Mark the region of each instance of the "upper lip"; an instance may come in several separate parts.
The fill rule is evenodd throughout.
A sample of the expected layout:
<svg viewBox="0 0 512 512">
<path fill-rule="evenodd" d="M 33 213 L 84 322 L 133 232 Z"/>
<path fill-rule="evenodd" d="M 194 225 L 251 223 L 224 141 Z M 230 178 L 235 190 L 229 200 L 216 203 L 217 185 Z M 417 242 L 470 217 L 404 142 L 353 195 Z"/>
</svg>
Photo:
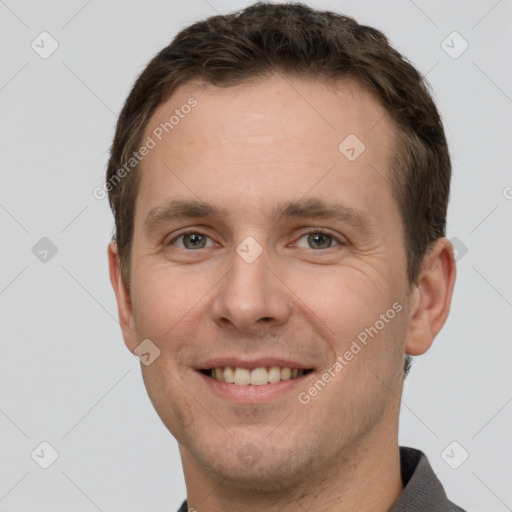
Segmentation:
<svg viewBox="0 0 512 512">
<path fill-rule="evenodd" d="M 261 367 L 270 367 L 275 366 L 283 368 L 300 369 L 312 369 L 312 365 L 306 364 L 283 357 L 271 357 L 269 356 L 253 357 L 228 356 L 230 357 L 226 357 L 212 358 L 201 363 L 195 368 L 198 370 L 205 370 L 229 366 L 230 367 L 238 367 L 251 369 Z"/>
</svg>

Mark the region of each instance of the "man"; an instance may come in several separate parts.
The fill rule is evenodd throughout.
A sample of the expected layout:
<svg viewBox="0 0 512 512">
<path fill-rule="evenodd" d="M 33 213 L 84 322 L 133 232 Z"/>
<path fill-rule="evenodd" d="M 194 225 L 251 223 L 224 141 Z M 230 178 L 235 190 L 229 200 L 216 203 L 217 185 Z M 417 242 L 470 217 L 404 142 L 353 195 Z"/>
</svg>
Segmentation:
<svg viewBox="0 0 512 512">
<path fill-rule="evenodd" d="M 115 219 L 115 236 L 108 249 L 111 278 L 116 295 L 125 344 L 141 358 L 144 383 L 159 416 L 179 443 L 188 496 L 181 510 L 214 511 L 461 511 L 447 497 L 422 452 L 397 446 L 400 399 L 410 357 L 426 353 L 447 318 L 455 279 L 453 248 L 444 235 L 450 182 L 450 160 L 440 117 L 419 73 L 375 29 L 357 24 L 354 19 L 296 4 L 256 4 L 238 13 L 210 18 L 186 28 L 150 62 L 135 84 L 120 115 L 107 173 L 107 188 Z"/>
</svg>

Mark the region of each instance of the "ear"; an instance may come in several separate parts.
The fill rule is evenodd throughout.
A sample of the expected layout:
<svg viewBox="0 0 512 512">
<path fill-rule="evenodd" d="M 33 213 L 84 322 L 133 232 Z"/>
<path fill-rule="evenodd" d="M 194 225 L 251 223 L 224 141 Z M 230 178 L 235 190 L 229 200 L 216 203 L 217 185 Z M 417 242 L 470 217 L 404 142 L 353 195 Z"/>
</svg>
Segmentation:
<svg viewBox="0 0 512 512">
<path fill-rule="evenodd" d="M 117 245 L 114 241 L 111 241 L 108 247 L 108 255 L 110 280 L 115 293 L 117 302 L 119 319 L 124 341 L 128 349 L 133 353 L 138 344 L 133 317 L 132 305 L 129 288 L 125 283 L 122 277 L 121 272 L 120 260 Z"/>
<path fill-rule="evenodd" d="M 411 316 L 405 348 L 406 353 L 414 356 L 423 354 L 430 348 L 435 337 L 444 325 L 449 312 L 456 275 L 456 268 L 453 247 L 450 241 L 445 238 L 438 239 L 429 252 L 425 255 L 419 277 L 412 295 L 410 312 Z"/>
</svg>

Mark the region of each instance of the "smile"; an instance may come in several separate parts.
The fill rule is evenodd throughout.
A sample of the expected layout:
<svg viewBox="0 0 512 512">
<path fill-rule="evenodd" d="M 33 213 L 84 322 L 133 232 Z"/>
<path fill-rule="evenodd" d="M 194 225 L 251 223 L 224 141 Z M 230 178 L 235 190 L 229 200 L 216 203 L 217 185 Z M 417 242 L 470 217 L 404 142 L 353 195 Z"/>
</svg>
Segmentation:
<svg viewBox="0 0 512 512">
<path fill-rule="evenodd" d="M 265 367 L 264 366 L 252 368 L 226 366 L 203 370 L 201 370 L 201 373 L 218 381 L 239 386 L 260 386 L 268 384 L 273 384 L 282 381 L 293 380 L 313 370 L 277 366 Z"/>
</svg>

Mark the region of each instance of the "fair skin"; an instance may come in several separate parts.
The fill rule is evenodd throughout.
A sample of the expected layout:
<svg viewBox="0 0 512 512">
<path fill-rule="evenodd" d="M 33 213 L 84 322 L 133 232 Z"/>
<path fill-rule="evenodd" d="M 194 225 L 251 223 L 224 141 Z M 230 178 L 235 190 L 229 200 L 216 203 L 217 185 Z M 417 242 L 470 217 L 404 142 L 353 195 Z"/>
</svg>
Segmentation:
<svg viewBox="0 0 512 512">
<path fill-rule="evenodd" d="M 115 291 L 125 343 L 132 353 L 145 338 L 160 348 L 160 355 L 150 366 L 141 366 L 147 391 L 164 424 L 178 440 L 186 480 L 188 505 L 201 512 L 232 510 L 285 512 L 303 510 L 350 512 L 360 511 L 387 512 L 402 491 L 398 442 L 398 420 L 403 381 L 403 354 L 419 355 L 427 351 L 447 318 L 455 279 L 453 251 L 449 240 L 439 239 L 425 257 L 417 283 L 409 284 L 401 218 L 388 181 L 394 126 L 374 97 L 346 79 L 333 88 L 316 81 L 273 76 L 224 89 L 195 83 L 184 84 L 152 115 L 145 137 L 193 95 L 199 103 L 142 161 L 140 186 L 137 197 L 129 284 L 123 281 L 115 242 L 109 245 L 110 276 Z M 231 365 L 246 368 L 280 366 L 309 370 L 295 379 L 261 385 L 238 385 L 219 381 L 198 370 Z M 306 405 L 298 400 L 299 393 L 309 390 L 365 330 L 397 303 L 403 307 Z M 348 134 L 356 134 L 367 148 L 355 161 L 349 161 L 337 148 Z M 249 236 L 263 249 L 258 258 L 249 263 L 236 247 Z M 206 203 L 219 212 L 187 208 L 154 215 L 178 201 Z M 351 209 L 331 215 L 313 215 L 313 206 L 342 205 Z M 280 214 L 284 204 L 309 201 L 305 209 L 296 208 Z"/>
</svg>

